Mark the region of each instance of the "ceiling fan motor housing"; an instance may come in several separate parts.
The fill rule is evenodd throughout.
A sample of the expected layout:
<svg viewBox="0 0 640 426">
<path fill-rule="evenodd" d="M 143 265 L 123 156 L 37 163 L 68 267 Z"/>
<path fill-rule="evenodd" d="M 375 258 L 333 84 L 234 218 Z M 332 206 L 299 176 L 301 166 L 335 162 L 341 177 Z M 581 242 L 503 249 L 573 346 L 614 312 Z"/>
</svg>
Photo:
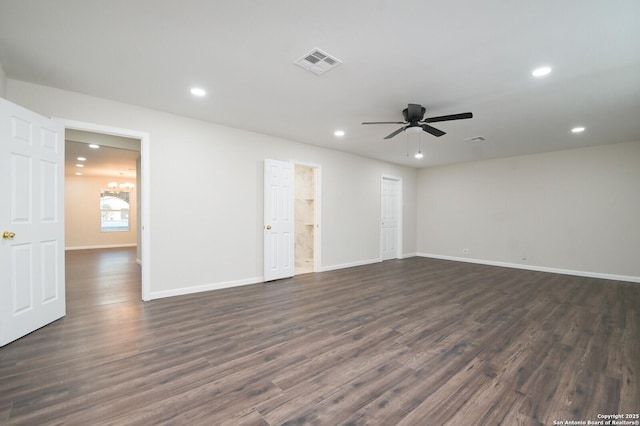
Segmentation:
<svg viewBox="0 0 640 426">
<path fill-rule="evenodd" d="M 403 116 L 406 122 L 411 123 L 416 123 L 419 121 L 421 121 L 425 114 L 426 108 L 418 104 L 408 104 L 408 108 L 403 109 Z"/>
</svg>

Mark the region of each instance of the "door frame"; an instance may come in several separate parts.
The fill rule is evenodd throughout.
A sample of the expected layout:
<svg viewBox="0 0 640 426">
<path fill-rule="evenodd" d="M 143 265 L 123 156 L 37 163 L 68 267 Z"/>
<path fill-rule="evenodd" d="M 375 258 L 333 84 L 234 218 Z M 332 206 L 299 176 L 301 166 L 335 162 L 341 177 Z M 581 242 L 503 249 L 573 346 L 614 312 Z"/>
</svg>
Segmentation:
<svg viewBox="0 0 640 426">
<path fill-rule="evenodd" d="M 321 224 L 321 193 L 322 195 L 321 186 L 321 165 L 314 163 L 293 160 L 294 170 L 296 165 L 312 168 L 314 171 L 314 182 L 315 186 L 314 199 L 314 273 L 321 272 Z M 294 195 L 295 193 L 295 178 L 294 180 Z M 294 251 L 295 249 L 295 243 L 294 245 Z"/>
<path fill-rule="evenodd" d="M 140 209 L 141 225 L 139 230 L 141 245 L 141 300 L 146 301 L 151 300 L 150 276 L 151 255 L 150 244 L 150 154 L 150 137 L 149 133 L 140 131 L 61 118 L 52 118 L 63 125 L 65 129 L 70 129 L 110 135 L 140 139 L 141 141 L 140 153 L 141 157 L 140 175 L 140 200 L 138 200 L 138 208 Z"/>
<path fill-rule="evenodd" d="M 397 224 L 396 246 L 397 248 L 396 259 L 401 259 L 403 256 L 402 243 L 403 245 L 403 219 L 402 221 L 403 213 L 403 189 L 402 178 L 397 176 L 382 174 L 380 182 L 380 237 L 380 259 L 382 260 L 383 248 L 382 243 L 383 239 L 382 232 L 382 214 L 383 204 L 382 189 L 385 180 L 395 181 L 397 186 L 396 206 Z"/>
</svg>

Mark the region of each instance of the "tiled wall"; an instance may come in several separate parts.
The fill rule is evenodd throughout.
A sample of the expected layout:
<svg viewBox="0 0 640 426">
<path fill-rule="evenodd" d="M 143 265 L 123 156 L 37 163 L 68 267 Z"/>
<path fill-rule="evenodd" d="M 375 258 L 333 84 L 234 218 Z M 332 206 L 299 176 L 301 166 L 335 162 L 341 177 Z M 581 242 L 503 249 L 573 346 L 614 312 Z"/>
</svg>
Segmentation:
<svg viewBox="0 0 640 426">
<path fill-rule="evenodd" d="M 296 165 L 295 168 L 295 245 L 296 273 L 307 272 L 313 271 L 314 239 L 314 202 L 315 189 L 314 174 L 313 168 Z"/>
</svg>

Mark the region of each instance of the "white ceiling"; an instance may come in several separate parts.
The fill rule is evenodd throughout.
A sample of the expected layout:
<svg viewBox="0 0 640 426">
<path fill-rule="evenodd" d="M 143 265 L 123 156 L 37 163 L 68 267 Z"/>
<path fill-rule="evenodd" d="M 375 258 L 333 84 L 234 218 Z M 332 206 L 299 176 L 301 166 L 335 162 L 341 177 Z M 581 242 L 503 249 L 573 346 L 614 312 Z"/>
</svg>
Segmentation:
<svg viewBox="0 0 640 426">
<path fill-rule="evenodd" d="M 120 184 L 129 181 L 134 184 L 136 180 L 136 160 L 139 155 L 139 152 L 101 146 L 99 149 L 91 149 L 86 143 L 66 141 L 65 160 L 65 174 L 70 176 L 80 172 L 84 176 L 96 176 L 105 177 L 105 185 L 110 182 L 115 181 Z M 77 160 L 77 157 L 86 158 L 86 162 Z"/>
<path fill-rule="evenodd" d="M 426 1 L 422 0 L 282 0 L 278 1 L 76 0 L 0 0 L 0 61 L 8 77 L 115 100 L 406 165 L 420 167 L 617 142 L 640 140 L 640 0 L 543 0 L 528 2 L 497 0 Z M 424 105 L 429 116 L 472 111 L 474 119 L 435 124 L 448 133 L 439 139 L 423 132 L 419 137 L 403 133 L 388 141 L 382 139 L 398 125 L 362 126 L 361 121 L 401 121 L 401 111 L 410 102 Z M 344 63 L 320 77 L 292 63 L 315 46 L 337 57 Z M 534 79 L 530 71 L 540 65 L 550 65 L 554 71 L 543 79 Z M 206 98 L 194 98 L 188 91 L 194 85 L 208 90 Z M 426 157 L 418 161 L 411 156 L 420 142 Z M 464 138 L 484 135 L 486 142 L 464 142 Z M 579 136 L 569 130 L 578 124 L 587 127 Z M 332 135 L 337 128 L 347 132 L 341 139 Z"/>
<path fill-rule="evenodd" d="M 97 176 L 106 178 L 104 184 L 115 181 L 119 184 L 127 182 L 136 183 L 136 163 L 140 153 L 140 140 L 110 135 L 67 129 L 65 135 L 65 174 L 70 176 L 80 172 L 84 176 Z M 91 149 L 90 145 L 99 146 Z"/>
</svg>

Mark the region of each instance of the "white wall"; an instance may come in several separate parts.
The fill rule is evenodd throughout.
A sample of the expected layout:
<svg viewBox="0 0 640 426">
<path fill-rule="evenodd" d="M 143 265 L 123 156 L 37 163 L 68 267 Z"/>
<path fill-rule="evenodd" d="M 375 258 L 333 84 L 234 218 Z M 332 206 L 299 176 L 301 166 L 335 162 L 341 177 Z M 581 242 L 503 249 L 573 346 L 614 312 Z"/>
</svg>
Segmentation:
<svg viewBox="0 0 640 426">
<path fill-rule="evenodd" d="M 75 249 L 126 246 L 137 246 L 137 204 L 136 189 L 130 191 L 130 231 L 100 232 L 100 191 L 106 189 L 106 185 L 111 179 L 104 177 L 96 177 L 65 175 L 65 245 L 67 249 Z M 122 179 L 120 183 L 125 183 Z"/>
<path fill-rule="evenodd" d="M 259 281 L 262 277 L 263 249 L 263 160 L 269 158 L 317 164 L 321 166 L 322 210 L 321 214 L 322 262 L 323 269 L 375 261 L 380 258 L 380 179 L 383 173 L 403 178 L 405 212 L 404 216 L 403 253 L 416 253 L 416 170 L 305 144 L 226 127 L 179 116 L 10 79 L 7 86 L 8 99 L 44 115 L 146 132 L 150 133 L 150 209 L 151 297 L 158 297 L 214 288 L 224 285 Z"/>
<path fill-rule="evenodd" d="M 462 164 L 421 170 L 418 179 L 418 252 L 422 254 L 484 261 L 577 272 L 640 280 L 640 142 L 634 142 L 568 150 L 564 151 Z M 469 249 L 468 255 L 463 253 L 464 248 Z"/>
</svg>

